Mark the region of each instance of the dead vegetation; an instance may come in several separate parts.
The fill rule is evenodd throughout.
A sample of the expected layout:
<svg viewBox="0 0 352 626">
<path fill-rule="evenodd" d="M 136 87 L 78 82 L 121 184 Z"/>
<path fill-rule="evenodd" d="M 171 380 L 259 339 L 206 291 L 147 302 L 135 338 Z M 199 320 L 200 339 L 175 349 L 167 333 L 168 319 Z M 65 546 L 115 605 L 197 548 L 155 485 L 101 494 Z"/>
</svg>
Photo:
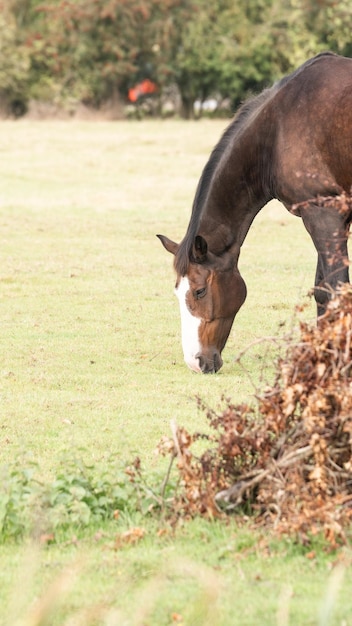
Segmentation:
<svg viewBox="0 0 352 626">
<path fill-rule="evenodd" d="M 236 404 L 226 401 L 226 407 L 220 414 L 208 409 L 206 413 L 210 428 L 210 434 L 188 433 L 184 428 L 173 425 L 171 438 L 164 438 L 159 445 L 159 451 L 176 460 L 180 482 L 172 503 L 172 519 L 197 515 L 210 516 L 223 516 L 231 512 L 250 516 L 256 525 L 264 525 L 281 534 L 285 533 L 295 536 L 305 543 L 314 535 L 323 532 L 330 545 L 345 542 L 352 514 L 352 286 L 343 284 L 335 293 L 324 316 L 313 326 L 300 321 L 300 336 L 298 341 L 286 344 L 284 354 L 278 361 L 274 383 L 256 396 L 253 405 Z M 198 439 L 206 439 L 207 450 L 197 457 L 192 448 Z"/>
</svg>

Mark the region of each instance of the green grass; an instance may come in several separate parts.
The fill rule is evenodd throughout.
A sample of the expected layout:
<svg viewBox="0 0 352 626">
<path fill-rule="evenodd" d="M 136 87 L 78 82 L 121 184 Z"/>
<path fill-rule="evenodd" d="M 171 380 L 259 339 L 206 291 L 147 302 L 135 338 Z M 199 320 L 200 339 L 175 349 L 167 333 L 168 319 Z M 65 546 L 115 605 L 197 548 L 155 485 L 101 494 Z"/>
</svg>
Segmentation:
<svg viewBox="0 0 352 626">
<path fill-rule="evenodd" d="M 39 552 L 32 548 L 13 548 L 6 546 L 2 549 L 2 563 L 11 563 L 11 567 L 2 568 L 1 585 L 2 606 L 7 606 L 7 615 L 0 624 L 32 624 L 31 620 L 17 623 L 18 615 L 29 617 L 33 608 L 33 597 L 40 608 L 53 594 L 59 604 L 55 611 L 56 615 L 48 623 L 53 625 L 72 624 L 110 624 L 122 626 L 149 624 L 172 625 L 176 620 L 171 616 L 179 614 L 181 624 L 253 626 L 259 624 L 316 626 L 349 624 L 351 615 L 350 578 L 348 571 L 348 556 L 336 570 L 335 557 L 321 553 L 311 560 L 301 551 L 284 544 L 271 545 L 270 553 L 266 548 L 266 542 L 244 532 L 238 533 L 234 527 L 195 521 L 178 531 L 176 539 L 171 536 L 158 537 L 155 529 L 151 528 L 145 538 L 135 546 L 114 550 L 114 542 L 101 535 L 95 539 L 74 541 Z M 328 616 L 328 603 L 333 600 L 333 613 Z"/>
<path fill-rule="evenodd" d="M 248 288 L 248 299 L 238 315 L 224 354 L 224 366 L 216 376 L 206 377 L 191 373 L 183 363 L 177 302 L 174 297 L 172 261 L 154 235 L 159 232 L 179 241 L 186 230 L 196 184 L 210 151 L 225 126 L 223 122 L 68 123 L 67 122 L 1 122 L 0 149 L 0 216 L 1 238 L 0 292 L 0 332 L 1 458 L 3 464 L 30 458 L 38 464 L 41 480 L 50 481 L 65 468 L 65 457 L 80 457 L 100 472 L 112 456 L 121 462 L 139 455 L 147 472 L 163 473 L 166 464 L 153 453 L 161 436 L 169 434 L 170 418 L 191 430 L 207 428 L 205 416 L 197 409 L 196 396 L 217 407 L 223 393 L 237 402 L 249 397 L 254 387 L 272 376 L 272 351 L 255 341 L 266 336 L 275 336 L 292 328 L 294 306 L 304 300 L 315 273 L 315 252 L 300 220 L 289 215 L 277 202 L 263 209 L 250 231 L 241 254 L 240 268 Z M 277 544 L 270 555 L 258 536 L 231 524 L 210 524 L 198 519 L 175 533 L 159 537 L 155 522 L 134 515 L 103 525 L 103 534 L 96 535 L 97 528 L 70 530 L 29 559 L 27 545 L 7 543 L 1 546 L 0 624 L 6 626 L 27 613 L 35 597 L 46 598 L 51 582 L 59 586 L 59 572 L 77 562 L 77 569 L 63 605 L 49 624 L 149 624 L 165 626 L 176 622 L 193 625 L 317 624 L 329 581 L 332 559 L 319 548 L 314 560 L 290 542 Z M 352 574 L 348 565 L 329 626 L 350 624 L 352 604 L 348 591 Z M 138 544 L 113 550 L 115 534 L 135 525 L 145 527 L 147 534 Z M 235 357 L 251 343 L 255 343 L 238 364 Z M 312 301 L 304 315 L 313 320 L 315 312 Z M 118 612 L 109 621 L 101 607 Z M 88 617 L 72 617 L 76 612 L 88 610 Z M 146 615 L 137 607 L 145 602 Z"/>
<path fill-rule="evenodd" d="M 5 453 L 10 459 L 18 448 L 29 450 L 50 470 L 59 451 L 68 445 L 87 446 L 87 453 L 95 459 L 118 450 L 124 454 L 133 446 L 149 460 L 158 438 L 167 429 L 170 417 L 195 425 L 203 420 L 195 409 L 194 398 L 197 394 L 214 403 L 223 391 L 237 398 L 251 390 L 250 383 L 234 360 L 237 353 L 258 337 L 277 334 L 279 322 L 291 320 L 293 306 L 305 295 L 314 275 L 314 252 L 300 221 L 274 205 L 259 217 L 242 251 L 241 268 L 249 289 L 248 301 L 240 312 L 224 355 L 224 369 L 211 379 L 193 375 L 184 365 L 180 344 L 179 315 L 173 289 L 172 260 L 154 236 L 158 231 L 180 240 L 187 225 L 196 182 L 203 165 L 224 124 L 220 122 L 184 125 L 180 122 L 115 124 L 22 123 L 2 123 L 0 187 L 2 242 L 0 276 L 2 307 L 1 361 L 0 366 L 3 393 Z M 245 361 L 252 374 L 257 375 L 263 364 L 254 349 Z"/>
</svg>

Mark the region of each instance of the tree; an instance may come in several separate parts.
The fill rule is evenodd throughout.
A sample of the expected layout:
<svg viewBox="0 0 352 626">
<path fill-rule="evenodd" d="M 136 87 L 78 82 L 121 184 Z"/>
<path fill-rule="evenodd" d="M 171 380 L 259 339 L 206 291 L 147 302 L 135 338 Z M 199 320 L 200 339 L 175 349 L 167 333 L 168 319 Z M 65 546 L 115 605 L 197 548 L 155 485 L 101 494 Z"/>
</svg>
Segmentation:
<svg viewBox="0 0 352 626">
<path fill-rule="evenodd" d="M 23 110 L 30 98 L 53 101 L 66 106 L 83 102 L 96 106 L 116 97 L 126 97 L 130 87 L 144 79 L 150 79 L 158 85 L 161 93 L 165 87 L 176 84 L 181 95 L 184 117 L 192 117 L 194 100 L 213 96 L 230 99 L 234 108 L 250 93 L 259 91 L 299 65 L 309 57 L 325 49 L 352 56 L 350 33 L 352 7 L 349 0 L 233 0 L 152 0 L 0 0 L 0 94 L 7 107 Z"/>
<path fill-rule="evenodd" d="M 16 19 L 12 9 L 14 4 L 0 2 L 0 110 L 6 115 L 10 114 L 21 115 L 25 111 L 27 99 L 27 91 L 30 62 L 30 57 L 27 48 L 22 40 Z"/>
<path fill-rule="evenodd" d="M 219 54 L 220 50 L 219 41 L 222 35 L 217 26 L 216 13 L 211 3 L 207 8 L 204 3 L 195 7 L 193 19 L 184 27 L 175 57 L 172 74 L 172 78 L 178 86 L 181 96 L 184 118 L 193 117 L 194 111 L 193 106 L 196 99 L 204 100 L 210 95 L 219 91 L 219 77 L 220 61 Z"/>
<path fill-rule="evenodd" d="M 50 77 L 54 89 L 63 101 L 69 97 L 98 105 L 112 97 L 118 92 L 126 94 L 129 87 L 143 78 L 157 79 L 158 84 L 166 84 L 169 73 L 169 56 L 165 48 L 172 40 L 175 20 L 189 0 L 108 0 L 62 0 L 43 4 L 39 9 L 44 19 L 44 26 L 41 31 L 41 37 L 33 43 L 33 69 L 38 81 L 43 81 L 43 77 Z"/>
<path fill-rule="evenodd" d="M 231 100 L 234 106 L 238 105 L 245 95 L 253 91 L 257 91 L 272 81 L 273 77 L 281 74 L 283 62 L 279 52 L 272 43 L 270 29 L 272 6 L 272 0 L 239 0 L 235 3 L 231 0 L 219 0 L 215 5 L 203 0 L 198 7 L 198 12 L 184 30 L 182 40 L 175 61 L 175 79 L 181 91 L 185 109 L 189 114 L 196 98 L 204 99 L 212 95 L 218 95 Z"/>
<path fill-rule="evenodd" d="M 299 6 L 301 11 L 304 16 L 307 28 L 310 32 L 314 32 L 316 38 L 321 48 L 334 51 L 345 56 L 352 56 L 351 26 L 352 16 L 352 6 L 350 0 L 319 0 L 299 0 Z"/>
</svg>

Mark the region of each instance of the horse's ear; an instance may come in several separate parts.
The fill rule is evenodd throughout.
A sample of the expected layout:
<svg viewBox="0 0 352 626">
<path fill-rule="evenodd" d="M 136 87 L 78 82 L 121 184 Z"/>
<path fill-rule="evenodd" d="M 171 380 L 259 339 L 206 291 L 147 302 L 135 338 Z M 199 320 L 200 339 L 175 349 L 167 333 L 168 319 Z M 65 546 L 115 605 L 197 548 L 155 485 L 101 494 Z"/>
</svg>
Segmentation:
<svg viewBox="0 0 352 626">
<path fill-rule="evenodd" d="M 165 236 L 158 234 L 157 236 L 166 250 L 174 255 L 176 255 L 177 252 L 179 248 L 179 244 L 176 243 L 171 240 Z"/>
<path fill-rule="evenodd" d="M 207 243 L 205 239 L 201 236 L 197 235 L 194 242 L 193 249 L 192 253 L 193 253 L 194 260 L 198 263 L 202 263 L 206 261 L 208 249 Z"/>
</svg>

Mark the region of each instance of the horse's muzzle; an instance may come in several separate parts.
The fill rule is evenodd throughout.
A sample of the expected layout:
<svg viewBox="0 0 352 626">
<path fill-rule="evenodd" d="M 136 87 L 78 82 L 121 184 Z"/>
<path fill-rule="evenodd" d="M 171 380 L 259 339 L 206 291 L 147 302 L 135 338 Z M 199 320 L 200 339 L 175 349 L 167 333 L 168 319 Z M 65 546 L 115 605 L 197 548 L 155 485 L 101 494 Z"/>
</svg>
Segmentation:
<svg viewBox="0 0 352 626">
<path fill-rule="evenodd" d="M 199 353 L 196 356 L 199 362 L 200 371 L 205 374 L 210 373 L 216 373 L 222 366 L 223 362 L 219 352 L 215 351 L 211 358 L 208 357 Z"/>
</svg>

